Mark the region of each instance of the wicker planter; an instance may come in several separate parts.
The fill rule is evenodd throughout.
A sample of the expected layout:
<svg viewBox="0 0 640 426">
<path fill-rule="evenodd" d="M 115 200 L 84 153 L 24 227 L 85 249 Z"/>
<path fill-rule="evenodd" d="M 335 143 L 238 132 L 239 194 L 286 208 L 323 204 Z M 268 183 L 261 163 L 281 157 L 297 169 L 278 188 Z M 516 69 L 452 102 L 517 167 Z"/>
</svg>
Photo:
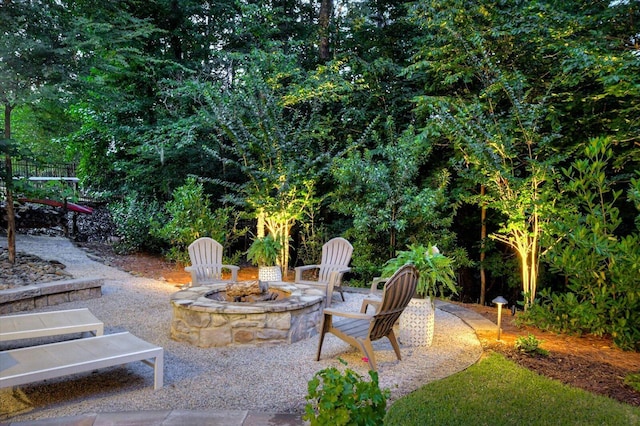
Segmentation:
<svg viewBox="0 0 640 426">
<path fill-rule="evenodd" d="M 416 298 L 412 298 L 399 319 L 399 333 L 398 338 L 402 344 L 410 346 L 430 346 L 432 343 L 435 325 L 435 310 L 430 298 L 422 299 Z"/>
<path fill-rule="evenodd" d="M 270 266 L 268 267 L 264 266 L 259 268 L 258 273 L 258 277 L 259 281 L 265 281 L 269 282 L 276 281 L 282 281 L 282 272 L 280 266 Z"/>
</svg>

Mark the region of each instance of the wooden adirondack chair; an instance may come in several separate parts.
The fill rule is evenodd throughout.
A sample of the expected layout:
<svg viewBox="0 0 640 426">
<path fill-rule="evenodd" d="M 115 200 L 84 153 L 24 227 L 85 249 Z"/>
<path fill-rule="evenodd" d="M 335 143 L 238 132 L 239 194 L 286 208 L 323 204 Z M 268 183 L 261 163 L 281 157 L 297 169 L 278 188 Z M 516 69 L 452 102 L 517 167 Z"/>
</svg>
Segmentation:
<svg viewBox="0 0 640 426">
<path fill-rule="evenodd" d="M 334 288 L 339 291 L 343 301 L 345 300 L 341 284 L 343 274 L 351 270 L 348 266 L 353 252 L 353 247 L 345 238 L 337 237 L 330 240 L 323 245 L 321 263 L 316 265 L 306 265 L 295 268 L 295 283 L 314 286 L 322 288 L 326 293 L 326 301 L 325 306 L 330 306 Z M 314 269 L 318 269 L 318 280 L 309 280 L 303 279 L 303 272 Z"/>
<path fill-rule="evenodd" d="M 324 309 L 316 360 L 319 361 L 324 338 L 326 333 L 331 333 L 335 335 L 360 350 L 368 360 L 370 369 L 377 370 L 372 342 L 384 337 L 389 339 L 398 359 L 402 360 L 399 345 L 393 330 L 393 326 L 398 319 L 413 296 L 414 296 L 419 274 L 414 265 L 404 265 L 387 281 L 383 289 L 382 300 L 375 314 L 342 312 L 334 309 Z M 333 322 L 334 315 L 346 318 L 340 321 Z"/>
<path fill-rule="evenodd" d="M 191 264 L 191 266 L 185 267 L 185 271 L 190 272 L 193 286 L 211 284 L 209 283 L 224 281 L 236 282 L 239 268 L 238 266 L 222 264 L 223 252 L 223 248 L 221 244 L 209 237 L 201 237 L 190 244 L 188 248 Z M 223 279 L 223 269 L 231 270 L 231 279 Z"/>
</svg>

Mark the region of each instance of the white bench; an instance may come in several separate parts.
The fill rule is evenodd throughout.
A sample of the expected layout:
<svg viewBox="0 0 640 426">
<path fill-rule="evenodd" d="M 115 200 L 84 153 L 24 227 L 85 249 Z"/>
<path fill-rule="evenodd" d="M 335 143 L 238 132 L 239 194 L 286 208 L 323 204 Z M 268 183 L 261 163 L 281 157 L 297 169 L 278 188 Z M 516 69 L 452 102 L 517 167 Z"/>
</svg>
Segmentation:
<svg viewBox="0 0 640 426">
<path fill-rule="evenodd" d="M 0 342 L 22 339 L 59 335 L 80 332 L 89 332 L 97 336 L 102 335 L 104 328 L 103 323 L 99 320 L 86 308 L 78 309 L 38 313 L 13 315 L 0 317 Z"/>
<path fill-rule="evenodd" d="M 48 379 L 100 369 L 136 361 L 141 361 L 154 368 L 154 390 L 163 387 L 163 348 L 151 344 L 127 332 L 120 333 L 15 349 L 0 352 L 0 388 L 12 387 Z"/>
</svg>

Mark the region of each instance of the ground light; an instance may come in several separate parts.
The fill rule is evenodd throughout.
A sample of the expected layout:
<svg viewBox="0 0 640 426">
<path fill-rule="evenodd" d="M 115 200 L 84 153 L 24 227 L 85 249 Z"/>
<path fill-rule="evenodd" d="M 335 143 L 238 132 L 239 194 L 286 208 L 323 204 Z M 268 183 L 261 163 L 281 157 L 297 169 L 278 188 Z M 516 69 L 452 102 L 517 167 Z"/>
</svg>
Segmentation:
<svg viewBox="0 0 640 426">
<path fill-rule="evenodd" d="M 497 328 L 498 326 L 497 333 L 497 340 L 500 341 L 501 337 L 501 317 L 502 307 L 503 305 L 508 303 L 508 302 L 504 297 L 500 296 L 499 296 L 492 300 L 492 304 L 493 303 L 498 305 L 498 313 Z"/>
</svg>

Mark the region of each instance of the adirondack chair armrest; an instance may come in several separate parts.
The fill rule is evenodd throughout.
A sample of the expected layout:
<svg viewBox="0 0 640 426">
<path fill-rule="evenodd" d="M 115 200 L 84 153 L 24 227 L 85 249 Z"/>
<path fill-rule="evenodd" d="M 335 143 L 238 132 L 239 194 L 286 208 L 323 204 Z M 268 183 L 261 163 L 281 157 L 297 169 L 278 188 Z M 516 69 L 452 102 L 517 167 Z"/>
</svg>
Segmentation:
<svg viewBox="0 0 640 426">
<path fill-rule="evenodd" d="M 350 267 L 346 267 L 342 269 L 338 269 L 334 271 L 332 272 L 334 273 L 338 273 L 342 275 L 351 271 L 351 269 Z"/>
<path fill-rule="evenodd" d="M 389 278 L 378 277 L 374 277 L 371 284 L 371 293 L 377 292 L 378 290 L 378 285 L 386 283 L 386 280 L 387 282 Z"/>
<path fill-rule="evenodd" d="M 202 264 L 194 265 L 185 267 L 185 271 L 189 272 L 200 268 L 209 268 L 220 267 L 224 269 L 235 270 L 239 270 L 239 266 L 223 264 L 206 264 Z"/>
<path fill-rule="evenodd" d="M 197 268 L 193 266 L 188 266 L 184 268 L 185 271 L 190 273 L 191 275 L 191 282 L 195 284 L 196 282 L 197 284 Z"/>
<path fill-rule="evenodd" d="M 371 284 L 371 289 L 369 294 L 363 299 L 360 312 L 365 313 L 367 310 L 368 306 L 372 306 L 375 314 L 381 303 L 382 296 L 382 292 L 378 289 L 378 285 L 386 283 L 386 282 L 390 278 L 374 277 Z"/>
<path fill-rule="evenodd" d="M 228 269 L 232 271 L 237 271 L 241 268 L 239 266 L 233 265 L 222 264 L 221 266 L 225 269 Z"/>
<path fill-rule="evenodd" d="M 331 308 L 325 308 L 323 311 L 324 315 L 339 316 L 339 317 L 355 319 L 371 320 L 372 316 L 367 314 L 351 312 L 347 312 L 338 310 Z"/>
<path fill-rule="evenodd" d="M 302 277 L 303 272 L 306 271 L 314 269 L 319 269 L 321 265 L 305 265 L 303 266 L 295 267 L 295 278 L 294 282 L 299 282 L 303 280 Z"/>
<path fill-rule="evenodd" d="M 184 267 L 185 271 L 190 273 L 192 277 L 192 282 L 197 282 L 197 272 L 199 269 L 214 268 L 219 267 L 230 270 L 232 275 L 231 281 L 237 281 L 237 277 L 240 267 L 235 265 L 219 264 L 199 264 L 194 266 L 195 265 Z"/>
<path fill-rule="evenodd" d="M 237 279 L 238 276 L 239 266 L 233 265 L 227 265 L 223 264 L 222 267 L 231 271 L 231 276 L 232 274 L 231 280 L 232 282 L 236 282 L 238 278 Z"/>
<path fill-rule="evenodd" d="M 329 275 L 329 285 L 332 289 L 334 286 L 338 286 L 341 284 L 342 278 L 342 277 L 345 273 L 350 272 L 351 268 L 345 268 L 343 269 L 331 271 Z"/>
<path fill-rule="evenodd" d="M 374 314 L 378 309 L 381 304 L 382 300 L 382 298 L 375 295 L 370 295 L 368 296 L 367 296 L 363 299 L 360 312 L 362 313 L 366 313 L 369 306 L 372 306 L 374 310 Z"/>
</svg>

